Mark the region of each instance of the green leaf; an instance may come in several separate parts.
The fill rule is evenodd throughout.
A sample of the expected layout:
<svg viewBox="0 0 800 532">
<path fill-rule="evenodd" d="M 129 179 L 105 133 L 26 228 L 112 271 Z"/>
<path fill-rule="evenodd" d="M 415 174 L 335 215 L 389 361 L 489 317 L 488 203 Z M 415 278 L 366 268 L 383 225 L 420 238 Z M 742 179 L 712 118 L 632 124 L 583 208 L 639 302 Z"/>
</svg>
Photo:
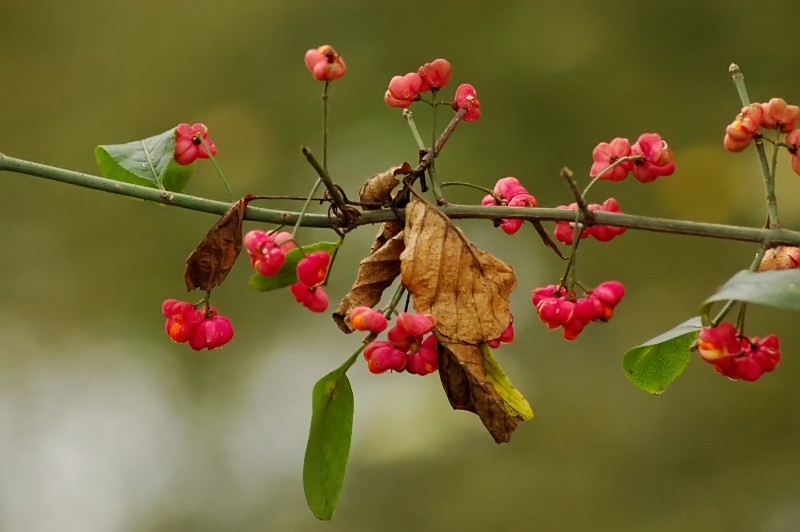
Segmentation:
<svg viewBox="0 0 800 532">
<path fill-rule="evenodd" d="M 486 343 L 482 343 L 480 347 L 487 378 L 492 384 L 503 401 L 505 410 L 511 415 L 526 421 L 534 418 L 534 413 L 530 405 L 523 395 L 515 388 L 508 377 L 504 372 L 495 358 L 491 349 Z"/>
<path fill-rule="evenodd" d="M 774 307 L 779 309 L 796 311 L 800 309 L 800 269 L 790 269 L 759 272 L 754 272 L 747 270 L 740 271 L 731 278 L 710 297 L 705 300 L 701 309 L 701 314 L 707 316 L 713 303 L 728 300 L 744 301 Z"/>
<path fill-rule="evenodd" d="M 312 418 L 304 462 L 303 475 L 304 490 L 308 506 L 317 519 L 331 520 L 335 512 L 344 480 L 351 442 L 354 401 L 351 386 L 342 366 L 330 373 L 317 382 L 312 392 Z"/>
<path fill-rule="evenodd" d="M 623 366 L 626 374 L 633 384 L 645 391 L 652 394 L 661 394 L 674 379 L 682 373 L 689 361 L 691 348 L 697 338 L 699 332 L 702 328 L 702 319 L 698 316 L 690 319 L 670 330 L 628 351 L 624 357 Z"/>
<path fill-rule="evenodd" d="M 303 258 L 305 254 L 321 250 L 327 251 L 331 253 L 339 247 L 339 242 L 334 243 L 330 242 L 321 242 L 293 249 L 286 254 L 286 261 L 280 269 L 274 276 L 266 277 L 256 273 L 252 275 L 249 281 L 249 285 L 255 290 L 260 292 L 275 290 L 289 286 L 297 282 L 296 268 L 299 261 Z"/>
<path fill-rule="evenodd" d="M 175 127 L 158 135 L 124 144 L 96 146 L 95 153 L 97 165 L 105 178 L 151 188 L 160 188 L 159 183 L 166 190 L 179 192 L 184 189 L 193 171 L 194 163 L 183 166 L 176 163 L 174 159 L 175 141 Z"/>
</svg>

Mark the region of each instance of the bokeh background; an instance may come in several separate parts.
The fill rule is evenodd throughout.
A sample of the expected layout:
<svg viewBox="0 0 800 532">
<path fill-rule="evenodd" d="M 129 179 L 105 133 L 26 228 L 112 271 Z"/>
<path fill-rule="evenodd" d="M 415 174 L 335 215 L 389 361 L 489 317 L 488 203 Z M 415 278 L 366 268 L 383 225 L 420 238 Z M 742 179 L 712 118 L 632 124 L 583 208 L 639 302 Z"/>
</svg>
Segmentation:
<svg viewBox="0 0 800 532">
<path fill-rule="evenodd" d="M 359 363 L 350 371 L 356 397 L 353 449 L 341 503 L 333 523 L 317 522 L 304 505 L 301 474 L 312 384 L 354 351 L 360 339 L 343 336 L 327 316 L 311 315 L 284 293 L 255 294 L 246 286 L 250 266 L 242 259 L 213 300 L 236 327 L 236 339 L 221 351 L 196 353 L 164 336 L 160 301 L 184 295 L 182 262 L 214 221 L 213 217 L 4 172 L 0 206 L 3 231 L 0 295 L 0 531 L 356 531 L 459 530 L 794 531 L 800 518 L 798 394 L 800 339 L 796 315 L 755 306 L 747 316 L 750 335 L 780 334 L 784 357 L 779 368 L 755 384 L 729 382 L 697 359 L 662 397 L 651 397 L 631 386 L 620 367 L 624 351 L 694 315 L 699 302 L 753 257 L 753 245 L 630 231 L 607 245 L 583 245 L 579 276 L 590 285 L 613 277 L 626 283 L 627 295 L 612 323 L 590 326 L 577 341 L 566 343 L 536 320 L 529 291 L 558 279 L 562 268 L 529 229 L 509 238 L 485 222 L 463 222 L 469 237 L 515 267 L 520 283 L 512 301 L 518 340 L 498 351 L 499 360 L 536 409 L 536 419 L 520 426 L 509 445 L 496 446 L 474 415 L 451 411 L 436 376 L 372 375 Z M 351 193 L 372 173 L 416 156 L 416 147 L 399 113 L 381 102 L 388 79 L 441 56 L 453 63 L 452 85 L 469 81 L 478 89 L 484 116 L 459 128 L 437 165 L 442 178 L 490 186 L 500 177 L 516 175 L 546 207 L 571 201 L 557 171 L 565 165 L 586 176 L 596 142 L 657 130 L 671 143 L 678 166 L 675 175 L 645 186 L 632 181 L 595 187 L 593 201 L 615 195 L 626 212 L 757 226 L 764 221 L 763 190 L 754 153 L 730 154 L 721 149 L 722 132 L 741 106 L 726 69 L 732 60 L 742 65 L 753 100 L 800 99 L 800 73 L 787 19 L 795 6 L 787 0 L 760 6 L 741 0 L 722 2 L 415 2 L 156 2 L 52 1 L 4 2 L 0 35 L 0 152 L 49 164 L 95 173 L 93 146 L 123 142 L 161 132 L 179 122 L 205 122 L 219 148 L 219 161 L 238 192 L 305 194 L 314 178 L 298 147 L 321 148 L 319 85 L 301 62 L 306 48 L 331 43 L 345 56 L 349 73 L 332 87 L 330 166 L 335 179 Z M 335 301 L 345 293 L 374 232 L 369 228 L 349 235 L 328 290 Z M 782 153 L 777 192 L 785 225 L 799 228 L 800 182 Z M 225 200 L 225 190 L 208 163 L 199 167 L 187 192 Z M 302 240 L 332 239 L 325 231 L 304 230 Z M 455 201 L 479 202 L 477 192 L 451 193 Z M 428 114 L 420 108 L 418 121 L 427 132 Z"/>
</svg>

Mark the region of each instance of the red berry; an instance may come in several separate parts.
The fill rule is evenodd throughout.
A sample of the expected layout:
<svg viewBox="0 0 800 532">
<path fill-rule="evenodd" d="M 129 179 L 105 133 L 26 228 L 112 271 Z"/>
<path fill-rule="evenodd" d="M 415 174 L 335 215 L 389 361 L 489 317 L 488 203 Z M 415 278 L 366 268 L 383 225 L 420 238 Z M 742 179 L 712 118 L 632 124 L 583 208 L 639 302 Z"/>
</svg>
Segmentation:
<svg viewBox="0 0 800 532">
<path fill-rule="evenodd" d="M 304 59 L 308 69 L 317 80 L 329 82 L 340 78 L 344 76 L 346 72 L 346 65 L 342 58 L 331 45 L 324 45 L 315 49 L 311 49 L 306 52 Z"/>
<path fill-rule="evenodd" d="M 331 257 L 329 253 L 323 250 L 310 253 L 298 262 L 296 270 L 299 282 L 311 287 L 315 286 L 323 282 L 326 276 Z"/>
<path fill-rule="evenodd" d="M 466 113 L 463 119 L 466 122 L 470 122 L 478 119 L 480 115 L 480 102 L 478 101 L 476 91 L 472 85 L 468 84 L 461 84 L 456 90 L 455 97 L 454 110 L 465 109 Z"/>
<path fill-rule="evenodd" d="M 374 333 L 378 333 L 384 330 L 388 324 L 386 317 L 380 312 L 365 306 L 357 306 L 348 313 L 347 321 L 354 330 L 365 331 L 369 331 Z"/>
<path fill-rule="evenodd" d="M 427 63 L 418 69 L 418 73 L 422 81 L 422 85 L 418 92 L 436 91 L 444 87 L 449 81 L 451 74 L 451 65 L 447 60 L 439 58 L 430 63 Z"/>
<path fill-rule="evenodd" d="M 419 375 L 426 375 L 438 370 L 438 354 L 437 341 L 434 335 L 429 335 L 422 343 L 418 351 L 408 354 L 405 368 L 408 373 Z"/>
<path fill-rule="evenodd" d="M 196 123 L 192 125 L 185 123 L 181 123 L 176 127 L 175 134 L 175 142 L 174 159 L 180 165 L 187 165 L 193 163 L 197 158 L 208 159 L 210 155 L 216 155 L 217 151 L 215 146 L 212 140 L 208 138 L 208 129 L 203 123 Z"/>
<path fill-rule="evenodd" d="M 404 371 L 407 360 L 407 356 L 405 352 L 395 348 L 388 342 L 383 341 L 373 341 L 368 344 L 364 351 L 364 355 L 368 363 L 368 368 L 371 373 L 379 374 L 389 370 L 400 372 Z"/>
<path fill-rule="evenodd" d="M 298 302 L 302 303 L 305 307 L 314 312 L 320 313 L 325 311 L 329 304 L 329 300 L 322 286 L 310 287 L 300 281 L 290 286 L 290 291 Z"/>
</svg>

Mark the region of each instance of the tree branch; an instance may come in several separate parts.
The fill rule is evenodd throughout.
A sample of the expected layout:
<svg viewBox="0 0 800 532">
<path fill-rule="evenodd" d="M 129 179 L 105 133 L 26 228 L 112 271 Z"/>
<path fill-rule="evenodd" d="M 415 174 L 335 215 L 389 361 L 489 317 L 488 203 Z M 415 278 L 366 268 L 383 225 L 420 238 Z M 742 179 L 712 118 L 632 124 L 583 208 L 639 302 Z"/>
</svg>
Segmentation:
<svg viewBox="0 0 800 532">
<path fill-rule="evenodd" d="M 230 207 L 231 203 L 119 182 L 92 175 L 24 160 L 0 154 L 0 171 L 19 173 L 92 189 L 201 212 L 222 215 Z M 593 223 L 661 233 L 678 234 L 757 243 L 769 246 L 782 245 L 800 246 L 800 232 L 779 228 L 767 229 L 670 219 L 600 211 L 594 213 L 594 221 L 586 220 L 580 215 L 577 221 L 588 224 Z M 576 221 L 576 211 L 551 208 L 519 208 L 509 207 L 452 204 L 439 209 L 451 219 L 490 219 L 515 218 L 533 221 Z M 364 211 L 358 219 L 349 221 L 347 227 L 337 226 L 337 221 L 324 214 L 305 214 L 301 226 L 308 227 L 350 229 L 357 226 L 380 223 L 397 218 L 393 211 L 385 209 L 373 211 Z M 299 212 L 270 209 L 248 206 L 244 219 L 273 224 L 294 224 L 299 216 Z"/>
</svg>

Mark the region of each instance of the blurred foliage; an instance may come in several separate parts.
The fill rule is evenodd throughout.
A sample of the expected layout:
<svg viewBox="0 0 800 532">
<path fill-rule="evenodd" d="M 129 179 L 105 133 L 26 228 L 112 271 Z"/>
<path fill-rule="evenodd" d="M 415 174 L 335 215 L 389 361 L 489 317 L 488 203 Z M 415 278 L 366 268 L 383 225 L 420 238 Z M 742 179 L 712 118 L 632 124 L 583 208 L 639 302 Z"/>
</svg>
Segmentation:
<svg viewBox="0 0 800 532">
<path fill-rule="evenodd" d="M 662 397 L 652 397 L 631 386 L 620 367 L 624 351 L 696 314 L 699 303 L 754 256 L 752 245 L 630 231 L 608 245 L 583 245 L 579 277 L 590 284 L 613 278 L 624 281 L 628 292 L 613 321 L 568 344 L 537 321 L 529 300 L 530 289 L 557 280 L 562 267 L 529 229 L 509 238 L 484 222 L 462 223 L 470 238 L 513 265 L 521 281 L 512 301 L 518 340 L 496 352 L 498 359 L 538 414 L 518 429 L 511 444 L 496 448 L 473 415 L 451 412 L 436 378 L 368 374 L 360 363 L 350 372 L 356 401 L 351 464 L 335 521 L 318 524 L 305 506 L 300 480 L 313 383 L 352 353 L 360 339 L 344 336 L 327 317 L 308 315 L 287 292 L 258 294 L 248 288 L 249 265 L 242 259 L 213 301 L 233 321 L 237 338 L 221 352 L 195 353 L 166 339 L 158 306 L 164 298 L 182 296 L 183 261 L 213 223 L 212 217 L 6 173 L 0 207 L 6 229 L 0 307 L 0 529 L 12 531 L 339 530 L 791 530 L 800 517 L 798 396 L 800 330 L 794 329 L 796 314 L 756 307 L 748 315 L 748 333 L 781 335 L 784 358 L 778 369 L 755 384 L 729 382 L 695 359 Z M 34 0 L 3 5 L 0 152 L 95 174 L 93 146 L 146 137 L 182 122 L 205 122 L 219 150 L 218 159 L 237 192 L 305 194 L 316 176 L 299 152 L 301 144 L 320 150 L 320 87 L 302 66 L 306 48 L 332 43 L 347 61 L 349 73 L 332 87 L 330 166 L 335 179 L 352 195 L 365 177 L 416 156 L 416 148 L 400 114 L 381 103 L 388 79 L 440 56 L 454 64 L 452 83 L 471 82 L 479 91 L 482 119 L 459 128 L 436 167 L 441 178 L 489 185 L 513 174 L 546 206 L 571 201 L 557 171 L 566 164 L 580 176 L 589 170 L 591 149 L 601 140 L 658 130 L 671 144 L 678 164 L 676 174 L 645 187 L 632 182 L 597 186 L 592 201 L 615 195 L 626 212 L 758 226 L 764 222 L 763 191 L 754 154 L 725 154 L 721 135 L 740 107 L 726 69 L 732 60 L 742 67 L 754 101 L 780 96 L 797 103 L 800 75 L 784 17 L 796 6 L 783 0 L 761 7 L 749 2 L 532 2 L 454 3 L 294 2 L 49 2 Z M 345 293 L 373 234 L 369 228 L 349 236 L 337 260 L 330 292 L 333 301 Z M 777 185 L 784 225 L 800 227 L 800 180 L 784 164 Z M 199 165 L 187 192 L 223 199 L 226 193 L 210 165 Z M 325 231 L 305 230 L 300 237 L 308 242 L 332 238 Z M 453 200 L 478 203 L 480 196 L 463 190 Z M 428 115 L 420 108 L 417 119 L 424 129 Z"/>
</svg>

